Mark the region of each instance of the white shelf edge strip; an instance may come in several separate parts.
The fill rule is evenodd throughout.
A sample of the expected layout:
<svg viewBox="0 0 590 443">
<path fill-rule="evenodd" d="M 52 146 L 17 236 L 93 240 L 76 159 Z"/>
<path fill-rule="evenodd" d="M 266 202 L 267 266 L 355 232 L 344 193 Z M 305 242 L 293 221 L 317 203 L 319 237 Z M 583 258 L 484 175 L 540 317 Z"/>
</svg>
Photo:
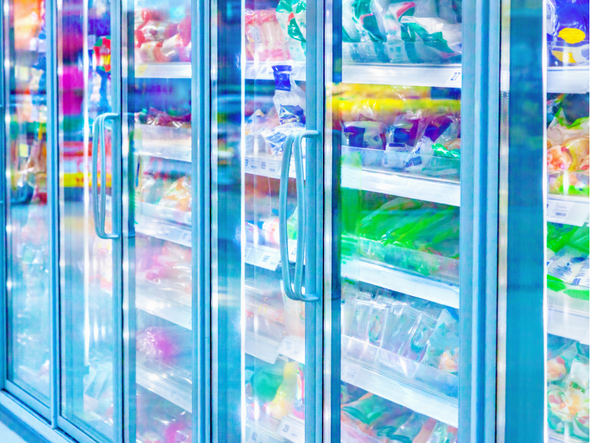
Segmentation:
<svg viewBox="0 0 590 443">
<path fill-rule="evenodd" d="M 191 313 L 190 308 L 186 307 L 184 310 L 181 306 L 175 305 L 168 301 L 147 296 L 140 293 L 136 297 L 135 303 L 137 308 L 152 315 L 154 315 L 189 330 L 192 330 Z"/>
<path fill-rule="evenodd" d="M 442 398 L 424 391 L 419 388 L 404 384 L 395 380 L 362 367 L 346 359 L 342 359 L 342 380 L 347 383 L 354 385 L 360 388 L 373 393 L 400 405 L 427 416 L 455 427 L 458 427 L 458 403 L 455 401 L 451 402 Z"/>
<path fill-rule="evenodd" d="M 136 380 L 139 385 L 178 406 L 188 412 L 192 412 L 192 399 L 191 390 L 185 391 L 181 390 L 165 379 L 143 367 L 140 365 L 136 365 Z"/>
<path fill-rule="evenodd" d="M 135 226 L 136 232 L 145 235 L 176 243 L 187 247 L 191 247 L 191 240 L 192 236 L 190 227 L 184 228 L 162 222 L 156 219 L 141 216 L 137 218 L 137 222 Z"/>
<path fill-rule="evenodd" d="M 582 344 L 586 345 L 590 344 L 590 325 L 588 313 L 567 310 L 549 305 L 548 311 L 547 330 L 549 334 L 563 337 L 578 341 Z"/>
<path fill-rule="evenodd" d="M 135 66 L 135 78 L 185 78 L 190 79 L 192 74 L 191 63 L 189 62 L 181 62 L 177 63 L 140 63 Z"/>
<path fill-rule="evenodd" d="M 368 171 L 363 169 L 346 166 L 342 166 L 342 186 L 346 188 L 359 189 L 367 191 L 409 198 L 460 207 L 461 188 L 459 183 L 451 183 L 419 178 L 393 173 Z"/>
<path fill-rule="evenodd" d="M 462 84 L 462 70 L 460 65 L 422 65 L 418 64 L 414 65 L 408 64 L 403 65 L 389 64 L 349 64 L 343 64 L 342 73 L 343 83 L 379 84 L 390 85 L 424 86 L 461 88 Z"/>
<path fill-rule="evenodd" d="M 412 274 L 371 263 L 360 260 L 353 260 L 342 265 L 342 275 L 349 278 L 358 279 L 366 283 L 403 293 L 408 295 L 459 309 L 459 287 Z"/>
<path fill-rule="evenodd" d="M 246 344 L 245 349 L 246 353 L 270 364 L 274 364 L 279 355 L 289 358 L 300 363 L 305 364 L 305 343 L 302 338 L 296 337 L 285 336 L 281 342 L 277 342 L 267 338 L 259 336 L 255 334 L 246 332 Z"/>
</svg>

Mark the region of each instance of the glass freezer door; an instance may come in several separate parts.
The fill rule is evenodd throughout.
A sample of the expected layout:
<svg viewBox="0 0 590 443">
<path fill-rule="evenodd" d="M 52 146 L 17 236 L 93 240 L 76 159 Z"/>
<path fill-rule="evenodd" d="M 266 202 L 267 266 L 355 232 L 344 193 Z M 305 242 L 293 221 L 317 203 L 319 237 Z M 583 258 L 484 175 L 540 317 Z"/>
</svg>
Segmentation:
<svg viewBox="0 0 590 443">
<path fill-rule="evenodd" d="M 57 28 L 57 66 L 59 91 L 57 95 L 59 116 L 59 224 L 60 326 L 60 427 L 79 440 L 88 435 L 99 441 L 119 441 L 120 423 L 121 338 L 118 326 L 120 315 L 119 299 L 120 265 L 118 252 L 120 225 L 114 211 L 120 174 L 118 170 L 116 109 L 116 66 L 111 66 L 111 45 L 114 41 L 111 28 L 114 7 L 109 0 L 82 1 L 66 0 L 58 3 Z"/>
<path fill-rule="evenodd" d="M 305 2 L 289 2 L 274 0 L 249 0 L 245 2 L 230 0 L 211 3 L 211 195 L 211 218 L 212 392 L 212 434 L 214 442 L 303 442 L 313 424 L 306 420 L 313 404 L 320 409 L 322 404 L 314 398 L 313 381 L 318 365 L 308 361 L 313 337 L 308 327 L 318 302 L 310 292 L 309 277 L 313 271 L 308 253 L 312 240 L 304 234 L 309 223 L 310 185 L 309 165 L 311 153 L 317 150 L 316 133 L 307 131 L 315 107 L 323 104 L 308 101 L 310 85 L 306 80 L 306 57 L 311 49 L 306 40 L 306 26 L 311 12 L 306 10 Z"/>
<path fill-rule="evenodd" d="M 0 199 L 6 206 L 6 231 L 2 233 L 2 263 L 6 263 L 6 288 L 7 350 L 7 389 L 35 410 L 47 416 L 50 398 L 50 341 L 51 333 L 49 276 L 50 256 L 48 231 L 49 213 L 47 200 L 47 123 L 46 68 L 46 26 L 43 2 L 15 1 L 4 3 L 4 39 L 6 64 L 2 103 L 6 103 L 2 134 L 4 135 L 2 154 L 4 158 L 0 163 L 6 167 L 2 180 L 6 181 L 0 189 L 6 190 Z"/>
<path fill-rule="evenodd" d="M 590 276 L 589 239 L 590 192 L 589 173 L 589 118 L 590 114 L 588 86 L 590 76 L 589 63 L 589 5 L 587 1 L 574 1 L 546 0 L 546 19 L 547 83 L 545 124 L 546 128 L 546 166 L 537 165 L 539 174 L 543 174 L 544 188 L 546 242 L 545 246 L 546 334 L 546 434 L 551 442 L 590 442 L 589 424 L 590 416 L 588 387 L 590 374 L 589 358 L 590 327 L 589 280 Z"/>
<path fill-rule="evenodd" d="M 198 440 L 192 436 L 193 348 L 193 288 L 192 195 L 191 42 L 191 2 L 187 0 L 141 0 L 123 2 L 124 31 L 127 41 L 122 50 L 127 57 L 123 64 L 123 144 L 122 149 L 123 171 L 123 248 L 125 331 L 125 383 L 126 439 L 144 443 L 159 441 L 183 443 Z"/>
<path fill-rule="evenodd" d="M 326 177 L 335 189 L 332 205 L 333 251 L 326 251 L 325 262 L 333 267 L 332 297 L 340 296 L 339 303 L 332 303 L 332 352 L 340 354 L 340 361 L 332 356 L 333 374 L 340 374 L 340 383 L 332 382 L 332 438 L 345 443 L 393 441 L 456 442 L 458 438 L 459 361 L 461 353 L 459 342 L 459 264 L 462 150 L 474 147 L 461 145 L 462 14 L 461 1 L 342 1 L 334 11 L 342 15 L 334 19 L 335 35 L 333 53 L 333 73 L 328 72 L 327 127 L 331 127 L 333 136 L 326 140 L 325 154 L 336 159 Z"/>
</svg>

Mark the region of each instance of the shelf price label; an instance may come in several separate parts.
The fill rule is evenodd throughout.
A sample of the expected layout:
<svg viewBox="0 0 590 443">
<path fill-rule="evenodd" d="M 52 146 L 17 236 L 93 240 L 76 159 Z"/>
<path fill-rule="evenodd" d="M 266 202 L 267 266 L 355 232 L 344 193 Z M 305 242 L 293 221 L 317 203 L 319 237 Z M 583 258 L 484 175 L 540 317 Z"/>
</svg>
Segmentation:
<svg viewBox="0 0 590 443">
<path fill-rule="evenodd" d="M 341 380 L 346 383 L 354 385 L 356 384 L 356 380 L 359 373 L 360 367 L 349 362 L 343 360 L 341 368 Z"/>
<path fill-rule="evenodd" d="M 588 219 L 589 213 L 587 204 L 582 203 L 557 200 L 549 200 L 547 204 L 547 222 L 566 224 L 577 226 L 583 226 Z"/>
<path fill-rule="evenodd" d="M 290 358 L 300 363 L 305 364 L 305 343 L 300 339 L 295 338 L 291 337 L 285 337 L 279 347 L 278 353 L 282 355 Z"/>
<path fill-rule="evenodd" d="M 262 433 L 255 428 L 252 428 L 249 436 L 246 442 L 247 443 L 273 443 L 277 440 L 272 438 L 266 434 Z"/>
<path fill-rule="evenodd" d="M 278 434 L 288 440 L 295 443 L 304 443 L 305 435 L 305 427 L 304 423 L 291 417 L 287 416 L 288 417 L 284 417 L 279 426 Z"/>
<path fill-rule="evenodd" d="M 446 87 L 450 87 L 459 88 L 461 87 L 462 79 L 462 71 L 459 69 L 452 71 L 445 84 Z"/>
</svg>

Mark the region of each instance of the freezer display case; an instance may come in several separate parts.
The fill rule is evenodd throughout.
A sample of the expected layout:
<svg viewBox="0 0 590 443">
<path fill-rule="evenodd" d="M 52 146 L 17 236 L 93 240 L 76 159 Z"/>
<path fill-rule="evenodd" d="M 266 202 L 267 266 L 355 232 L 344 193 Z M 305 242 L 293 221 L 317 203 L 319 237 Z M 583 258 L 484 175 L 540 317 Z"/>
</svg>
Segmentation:
<svg viewBox="0 0 590 443">
<path fill-rule="evenodd" d="M 333 224 L 338 235 L 333 259 L 335 276 L 334 288 L 341 293 L 339 335 L 331 338 L 340 341 L 340 442 L 387 442 L 391 441 L 456 442 L 458 438 L 460 373 L 459 284 L 461 185 L 461 153 L 472 146 L 461 147 L 462 3 L 453 1 L 416 1 L 411 2 L 342 2 L 342 76 L 329 83 L 327 123 L 332 130 L 331 151 L 339 161 L 334 163 L 338 193 L 335 197 L 339 211 L 334 214 Z"/>
<path fill-rule="evenodd" d="M 280 442 L 318 441 L 327 428 L 333 441 L 456 441 L 458 437 L 459 345 L 459 263 L 461 139 L 461 41 L 462 14 L 460 2 L 344 2 L 326 13 L 339 14 L 333 40 L 320 47 L 318 34 L 330 32 L 317 17 L 325 13 L 302 1 L 254 1 L 212 4 L 212 193 L 212 217 L 213 437 L 219 441 Z M 340 331 L 336 374 L 341 375 L 331 395 L 340 397 L 329 418 L 321 417 L 328 395 L 322 388 L 322 371 L 328 371 L 323 328 Z M 330 323 L 320 294 L 340 300 L 338 326 Z M 326 268 L 329 254 L 339 257 L 333 269 L 337 283 L 325 290 Z M 332 225 L 324 225 L 325 211 L 335 211 L 328 219 Z M 228 30 L 241 29 L 241 42 Z M 324 236 L 335 235 L 334 243 L 324 243 Z M 325 195 L 335 202 L 324 209 Z M 319 72 L 326 56 L 327 74 Z M 323 420 L 337 421 L 336 431 Z M 340 79 L 332 82 L 332 66 Z"/>
<path fill-rule="evenodd" d="M 589 277 L 590 273 L 589 246 L 590 189 L 588 172 L 589 156 L 588 144 L 590 111 L 588 89 L 588 80 L 590 76 L 588 51 L 589 5 L 585 1 L 563 2 L 556 0 L 546 0 L 546 14 L 547 86 L 545 120 L 546 165 L 543 169 L 546 181 L 545 243 L 546 337 L 545 391 L 546 403 L 546 428 L 549 441 L 562 442 L 590 442 L 588 385 L 590 376 L 589 356 L 590 332 Z"/>
<path fill-rule="evenodd" d="M 7 205 L 1 217 L 6 216 L 6 239 L 1 248 L 6 275 L 6 297 L 7 365 L 6 370 L 7 388 L 39 413 L 47 415 L 50 396 L 49 360 L 50 356 L 50 290 L 49 273 L 50 257 L 48 233 L 49 215 L 47 201 L 47 150 L 46 39 L 45 2 L 10 1 L 6 2 L 3 27 L 11 30 L 4 42 L 3 54 L 9 63 L 4 64 L 3 95 L 3 147 L 1 165 L 5 165 L 0 200 Z"/>
</svg>

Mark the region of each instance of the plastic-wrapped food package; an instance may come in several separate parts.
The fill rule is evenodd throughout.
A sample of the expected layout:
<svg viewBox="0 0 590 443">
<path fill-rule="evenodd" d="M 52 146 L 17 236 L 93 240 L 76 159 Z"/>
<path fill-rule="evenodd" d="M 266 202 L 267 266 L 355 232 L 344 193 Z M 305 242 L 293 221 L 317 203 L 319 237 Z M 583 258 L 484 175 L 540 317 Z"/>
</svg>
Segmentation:
<svg viewBox="0 0 590 443">
<path fill-rule="evenodd" d="M 292 65 L 285 64 L 273 66 L 273 71 L 275 82 L 275 92 L 273 97 L 273 101 L 278 115 L 280 124 L 283 125 L 289 123 L 297 123 L 305 125 L 305 118 L 306 96 L 305 92 L 296 84 L 292 74 Z"/>
<path fill-rule="evenodd" d="M 185 212 L 190 212 L 192 199 L 191 190 L 191 180 L 189 176 L 184 176 L 172 183 L 161 199 L 159 203 L 160 206 Z"/>
<path fill-rule="evenodd" d="M 152 326 L 143 330 L 137 334 L 136 341 L 137 351 L 153 361 L 159 361 L 165 364 L 170 365 L 175 363 L 176 359 L 183 352 L 181 344 L 183 339 L 190 339 L 190 337 L 178 328 L 168 327 L 158 327 Z"/>
<path fill-rule="evenodd" d="M 191 30 L 191 22 L 190 15 L 187 10 L 180 17 L 175 10 L 169 15 L 167 11 L 163 11 L 147 9 L 137 9 L 134 16 L 135 20 L 134 32 L 137 61 L 145 63 L 152 62 L 166 63 L 175 62 L 190 62 Z"/>
<path fill-rule="evenodd" d="M 305 61 L 306 27 L 306 0 L 280 0 L 276 9 L 276 17 L 288 46 L 290 55 L 295 61 Z"/>
<path fill-rule="evenodd" d="M 458 370 L 459 339 L 458 322 L 456 318 L 445 308 L 438 319 L 436 328 L 430 338 L 427 350 L 424 359 L 424 363 L 450 373 L 457 374 Z"/>
<path fill-rule="evenodd" d="M 548 16 L 547 31 L 548 48 L 550 53 L 550 65 L 576 65 L 587 64 L 589 59 L 589 4 L 588 0 L 547 0 L 547 7 Z"/>
<path fill-rule="evenodd" d="M 277 61 L 288 60 L 290 57 L 289 51 L 285 43 L 285 39 L 273 8 L 265 10 L 246 10 L 245 15 L 246 51 L 248 59 L 252 60 L 267 61 Z"/>
<path fill-rule="evenodd" d="M 548 381 L 547 394 L 548 422 L 551 429 L 555 432 L 577 437 L 587 441 L 589 436 L 588 431 L 589 399 L 588 394 L 589 380 L 588 347 L 567 339 L 549 335 L 548 342 L 547 379 Z"/>
<path fill-rule="evenodd" d="M 435 17 L 416 17 L 404 16 L 401 20 L 404 41 L 410 42 L 414 42 L 418 41 L 418 37 L 425 45 L 439 51 L 443 56 L 450 57 L 462 53 L 462 33 L 461 24 L 452 24 L 445 21 L 444 19 Z"/>
</svg>

